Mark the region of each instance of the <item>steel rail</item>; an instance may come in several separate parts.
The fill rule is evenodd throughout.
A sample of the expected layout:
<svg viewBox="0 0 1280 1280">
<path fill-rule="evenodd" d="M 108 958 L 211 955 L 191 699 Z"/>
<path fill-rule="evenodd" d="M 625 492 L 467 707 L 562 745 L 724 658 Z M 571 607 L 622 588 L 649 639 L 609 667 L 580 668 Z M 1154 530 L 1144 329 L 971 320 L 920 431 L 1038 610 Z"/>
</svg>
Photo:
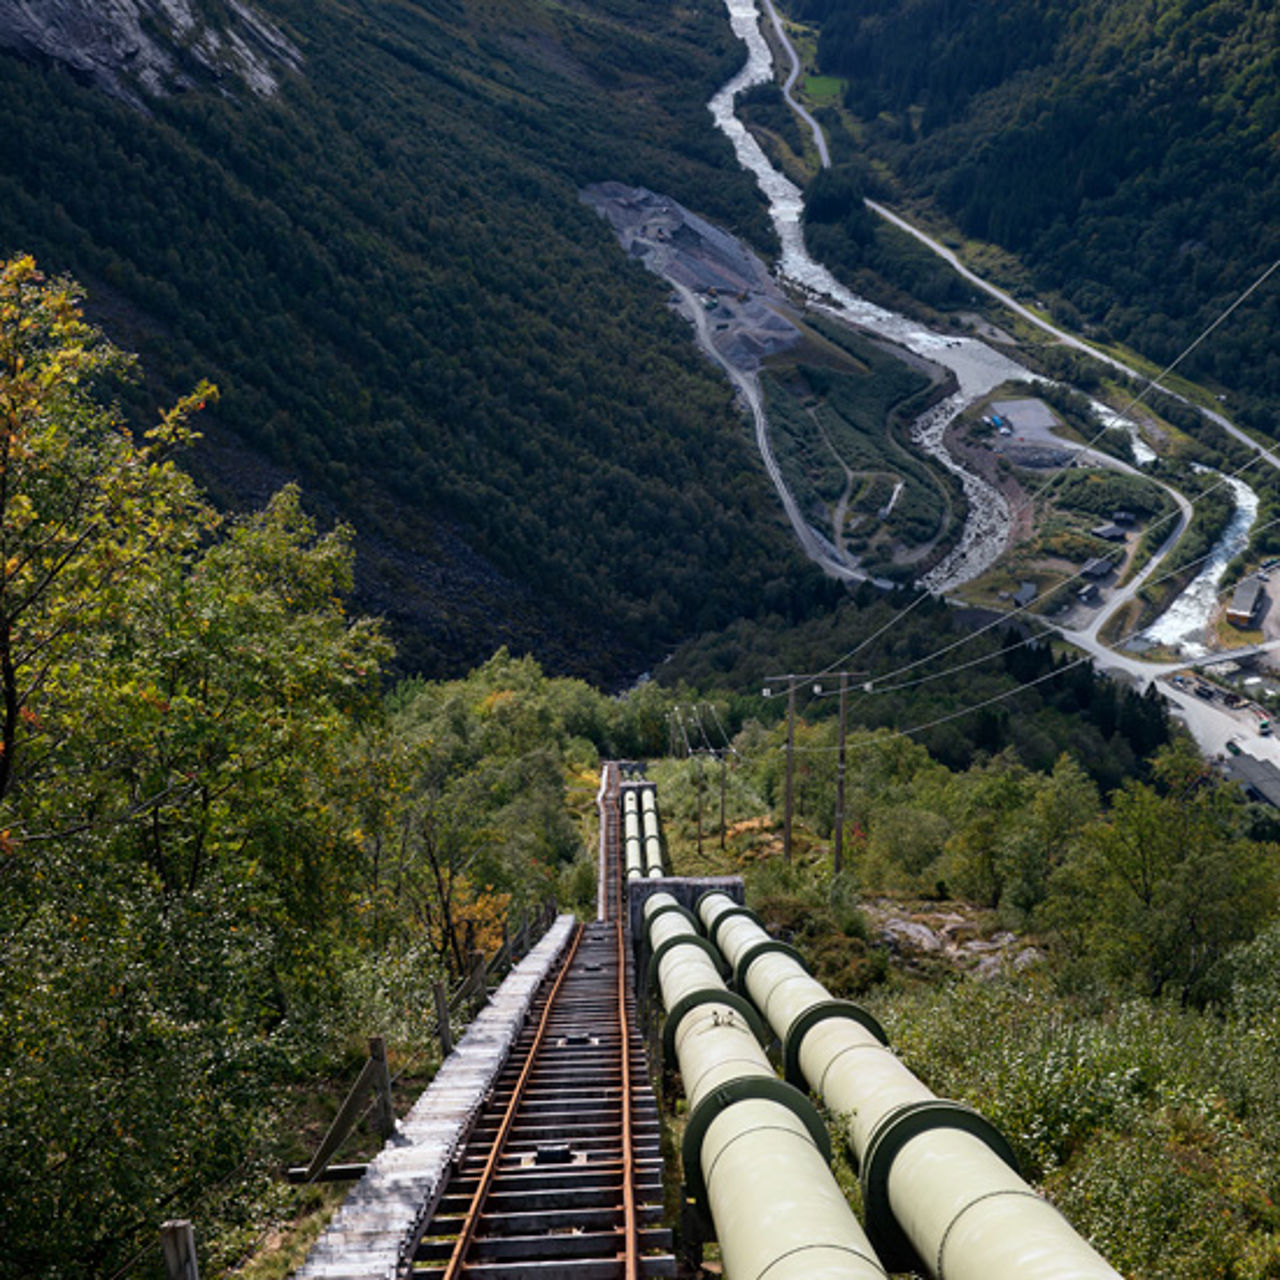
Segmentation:
<svg viewBox="0 0 1280 1280">
<path fill-rule="evenodd" d="M 487 1160 L 444 1273 L 444 1280 L 459 1280 L 465 1256 L 470 1247 L 508 1135 L 513 1124 L 525 1088 L 536 1062 L 558 994 L 570 970 L 584 931 L 580 922 L 575 929 L 574 936 L 543 1010 L 534 1038 L 493 1142 Z"/>
<path fill-rule="evenodd" d="M 621 913 L 614 920 L 618 959 L 618 1015 L 622 1049 L 621 1059 L 623 1168 L 622 1177 L 624 1216 L 625 1280 L 638 1280 L 639 1270 L 638 1258 L 639 1250 L 634 1184 L 631 1078 L 630 1040 L 628 1035 L 626 950 Z"/>
</svg>

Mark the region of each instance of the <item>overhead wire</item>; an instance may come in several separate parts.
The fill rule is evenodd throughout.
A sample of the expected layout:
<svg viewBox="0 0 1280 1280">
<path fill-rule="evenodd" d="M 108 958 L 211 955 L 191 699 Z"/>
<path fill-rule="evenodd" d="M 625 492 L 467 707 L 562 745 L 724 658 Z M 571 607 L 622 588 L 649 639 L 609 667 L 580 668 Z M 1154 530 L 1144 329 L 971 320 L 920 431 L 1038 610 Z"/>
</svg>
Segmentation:
<svg viewBox="0 0 1280 1280">
<path fill-rule="evenodd" d="M 1245 289 L 1191 342 L 1159 373 L 1149 378 L 1143 388 L 1129 399 L 1121 411 L 1112 411 L 1120 421 L 1144 399 L 1146 395 L 1174 370 L 1280 267 L 1279 258 Z M 906 608 L 896 613 L 870 635 L 814 675 L 828 674 L 863 651 L 871 644 L 906 618 L 927 599 L 933 598 L 926 592 L 922 592 Z M 996 622 L 968 635 L 904 668 L 870 680 L 890 678 L 952 650 L 1000 624 Z M 1228 478 L 1235 478 L 1267 456 L 1274 464 L 1275 456 L 1256 443 L 1251 446 L 1258 450 L 1250 461 L 1228 477 L 1222 476 L 1214 485 L 1197 496 L 1197 501 L 1225 483 Z M 1055 470 L 1034 493 L 1024 500 L 1021 510 L 1038 499 L 1066 468 L 1065 464 Z M 1112 426 L 1103 424 L 1084 447 L 1091 448 Z M 1006 621 L 1026 610 L 1027 606 L 1004 616 Z M 1055 585 L 1059 587 L 1079 578 L 1078 574 Z M 1180 513 L 1174 512 L 1162 519 L 1171 518 Z"/>
<path fill-rule="evenodd" d="M 707 705 L 716 723 L 717 729 L 724 744 L 724 749 L 738 757 L 739 753 L 729 737 L 722 722 L 721 721 L 714 703 L 708 703 Z"/>
<path fill-rule="evenodd" d="M 868 743 L 906 737 L 950 722 L 987 707 L 1017 696 L 1026 691 L 1092 661 L 1090 655 L 1084 654 L 1031 680 L 1021 682 L 1015 687 L 913 726 L 891 730 L 877 729 L 861 737 L 847 740 L 844 749 L 850 751 Z M 792 746 L 795 752 L 803 754 L 828 754 L 840 751 L 842 747 L 833 746 Z M 776 750 L 786 750 L 785 744 L 779 744 Z"/>
<path fill-rule="evenodd" d="M 894 679 L 970 641 L 1008 624 L 1023 615 L 1031 612 L 1029 605 L 1015 609 L 948 645 L 921 659 L 914 660 L 864 683 L 861 691 L 867 695 L 893 692 L 947 677 L 980 665 L 1010 650 L 1045 638 L 1045 633 L 1033 634 L 1016 643 L 980 656 L 910 680 L 885 686 L 882 682 Z M 1202 564 L 1215 554 L 1216 547 L 1212 547 L 1208 552 L 1143 584 L 1147 587 L 1155 587 Z M 1280 516 L 1250 530 L 1256 535 L 1280 524 Z M 1045 623 L 1054 635 L 1059 635 L 1069 644 L 1072 639 L 1050 624 Z M 1066 579 L 1056 585 L 1056 589 L 1076 579 Z M 1123 639 L 1131 638 L 1138 631 L 1131 629 Z M 1035 620 L 1041 621 L 1038 615 L 1031 614 Z"/>
<path fill-rule="evenodd" d="M 914 734 L 961 718 L 983 708 L 1008 699 L 1066 672 L 1092 661 L 1092 655 L 1086 654 L 1029 681 L 1021 681 L 1013 688 L 908 728 L 890 731 L 878 730 L 846 745 L 849 749 L 862 743 L 878 740 L 883 741 Z M 971 662 L 876 692 L 890 692 L 911 687 L 961 671 L 1029 644 L 1043 641 L 1049 637 L 1045 634 L 1025 638 L 1014 645 L 1005 647 Z M 796 746 L 793 750 L 807 754 L 828 754 L 841 748 L 831 746 L 813 747 Z M 1280 516 L 1260 527 L 1259 532 L 1280 524 Z M 1156 580 L 1155 584 L 1186 570 L 1187 565 Z M 1137 633 L 1132 629 L 1119 639 L 1119 644 Z M 820 697 L 835 696 L 825 691 L 814 696 Z"/>
</svg>

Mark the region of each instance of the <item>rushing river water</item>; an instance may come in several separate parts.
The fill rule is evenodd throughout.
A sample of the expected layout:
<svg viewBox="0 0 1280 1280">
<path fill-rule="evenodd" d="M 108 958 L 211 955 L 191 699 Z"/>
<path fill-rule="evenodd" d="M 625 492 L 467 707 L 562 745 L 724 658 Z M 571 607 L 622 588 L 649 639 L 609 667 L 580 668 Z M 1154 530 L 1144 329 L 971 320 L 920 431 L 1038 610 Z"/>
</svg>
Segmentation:
<svg viewBox="0 0 1280 1280">
<path fill-rule="evenodd" d="M 1231 489 L 1235 502 L 1235 511 L 1222 537 L 1195 578 L 1154 623 L 1140 634 L 1140 638 L 1158 644 L 1178 647 L 1189 657 L 1203 657 L 1212 651 L 1204 642 L 1204 630 L 1216 607 L 1219 585 L 1230 562 L 1246 546 L 1250 529 L 1257 515 L 1258 501 L 1256 493 L 1239 479 L 1222 477 L 1222 481 Z"/>
<path fill-rule="evenodd" d="M 1010 379 L 1031 377 L 1028 371 L 979 340 L 942 335 L 853 294 L 807 252 L 803 234 L 803 196 L 799 188 L 773 167 L 757 142 L 733 112 L 734 100 L 746 88 L 773 80 L 773 56 L 761 32 L 756 0 L 726 0 L 732 28 L 747 47 L 747 63 L 711 100 L 708 106 L 718 126 L 730 140 L 740 163 L 753 174 L 768 201 L 771 218 L 782 247 L 776 273 L 806 293 L 817 307 L 954 371 L 960 390 L 917 422 L 913 435 L 919 447 L 960 478 L 970 510 L 960 543 L 944 564 L 934 569 L 920 584 L 937 593 L 950 589 L 982 572 L 1001 554 L 1012 518 L 1005 498 L 984 480 L 960 467 L 947 452 L 941 439 L 946 425 L 964 406 Z"/>
<path fill-rule="evenodd" d="M 769 205 L 771 219 L 781 245 L 777 276 L 800 288 L 814 305 L 953 371 L 959 391 L 920 417 L 911 435 L 917 446 L 961 480 L 969 509 L 961 540 L 953 552 L 918 584 L 935 593 L 944 593 L 979 575 L 1001 555 L 1012 521 L 1005 497 L 983 479 L 960 466 L 947 451 L 943 438 L 947 424 L 966 406 L 1008 380 L 1039 380 L 1021 365 L 977 339 L 943 335 L 855 295 L 809 254 L 803 239 L 803 193 L 771 164 L 756 140 L 734 113 L 734 101 L 745 89 L 774 80 L 772 54 L 762 32 L 756 0 L 725 0 L 732 28 L 747 48 L 747 62 L 713 97 L 708 105 L 718 127 L 730 140 L 740 164 L 754 175 Z M 1229 562 L 1244 547 L 1257 510 L 1257 495 L 1238 480 L 1226 479 L 1236 496 L 1236 514 L 1202 571 L 1145 635 L 1161 643 L 1186 643 L 1192 635 L 1203 630 L 1216 603 L 1216 588 Z M 1141 466 L 1156 456 L 1139 438 L 1136 425 L 1097 403 L 1093 405 L 1103 422 L 1129 430 L 1134 439 L 1136 459 Z"/>
</svg>

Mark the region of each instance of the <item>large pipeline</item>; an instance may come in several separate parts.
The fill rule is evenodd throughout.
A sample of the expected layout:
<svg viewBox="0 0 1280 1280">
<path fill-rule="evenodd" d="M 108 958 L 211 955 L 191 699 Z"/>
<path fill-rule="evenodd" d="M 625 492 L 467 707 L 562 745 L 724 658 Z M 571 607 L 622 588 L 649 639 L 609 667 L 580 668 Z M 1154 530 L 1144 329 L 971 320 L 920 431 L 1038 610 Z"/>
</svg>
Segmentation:
<svg viewBox="0 0 1280 1280">
<path fill-rule="evenodd" d="M 623 786 L 622 792 L 624 854 L 624 873 L 627 880 L 638 878 L 644 875 L 644 865 L 641 835 L 640 805 L 637 789 L 633 786 Z"/>
<path fill-rule="evenodd" d="M 689 1115 L 683 1147 L 686 1183 L 713 1222 L 727 1280 L 885 1280 L 886 1274 L 827 1165 L 828 1141 L 824 1124 L 805 1094 L 778 1079 L 759 1041 L 766 1032 L 748 1001 L 725 986 L 715 951 L 698 932 L 695 919 L 671 894 L 659 891 L 645 900 L 644 913 L 652 956 L 650 971 L 658 980 L 667 1016 L 663 1034 L 665 1048 L 678 1062 L 688 1101 Z"/>
<path fill-rule="evenodd" d="M 712 942 L 732 966 L 735 989 L 747 993 L 781 1041 L 787 1080 L 812 1089 L 843 1124 L 860 1172 L 868 1236 L 882 1260 L 893 1270 L 924 1269 L 940 1280 L 1120 1280 L 1119 1274 L 1017 1172 L 1014 1156 L 1000 1133 L 977 1112 L 961 1104 L 939 1099 L 896 1058 L 875 1018 L 850 1002 L 835 999 L 808 973 L 793 949 L 770 938 L 752 912 L 715 890 L 700 898 L 697 909 Z"/>
<path fill-rule="evenodd" d="M 645 874 L 650 878 L 661 878 L 663 874 L 663 863 L 661 847 L 660 830 L 655 787 L 650 786 L 643 789 L 641 793 L 641 802 L 644 844 L 644 858 Z"/>
</svg>

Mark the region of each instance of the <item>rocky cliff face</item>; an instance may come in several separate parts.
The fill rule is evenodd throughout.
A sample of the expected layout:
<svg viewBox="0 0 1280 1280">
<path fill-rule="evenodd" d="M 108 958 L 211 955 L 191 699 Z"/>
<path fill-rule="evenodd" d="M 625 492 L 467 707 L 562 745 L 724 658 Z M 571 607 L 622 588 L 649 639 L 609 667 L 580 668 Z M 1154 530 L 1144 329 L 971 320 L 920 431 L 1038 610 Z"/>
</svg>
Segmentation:
<svg viewBox="0 0 1280 1280">
<path fill-rule="evenodd" d="M 301 53 L 281 32 L 243 0 L 43 0 L 5 0 L 0 5 L 0 49 L 56 60 L 101 88 L 136 105 L 142 105 L 144 95 L 159 96 L 211 83 L 230 89 L 238 82 L 262 97 L 275 93 L 281 73 L 302 67 Z"/>
</svg>

